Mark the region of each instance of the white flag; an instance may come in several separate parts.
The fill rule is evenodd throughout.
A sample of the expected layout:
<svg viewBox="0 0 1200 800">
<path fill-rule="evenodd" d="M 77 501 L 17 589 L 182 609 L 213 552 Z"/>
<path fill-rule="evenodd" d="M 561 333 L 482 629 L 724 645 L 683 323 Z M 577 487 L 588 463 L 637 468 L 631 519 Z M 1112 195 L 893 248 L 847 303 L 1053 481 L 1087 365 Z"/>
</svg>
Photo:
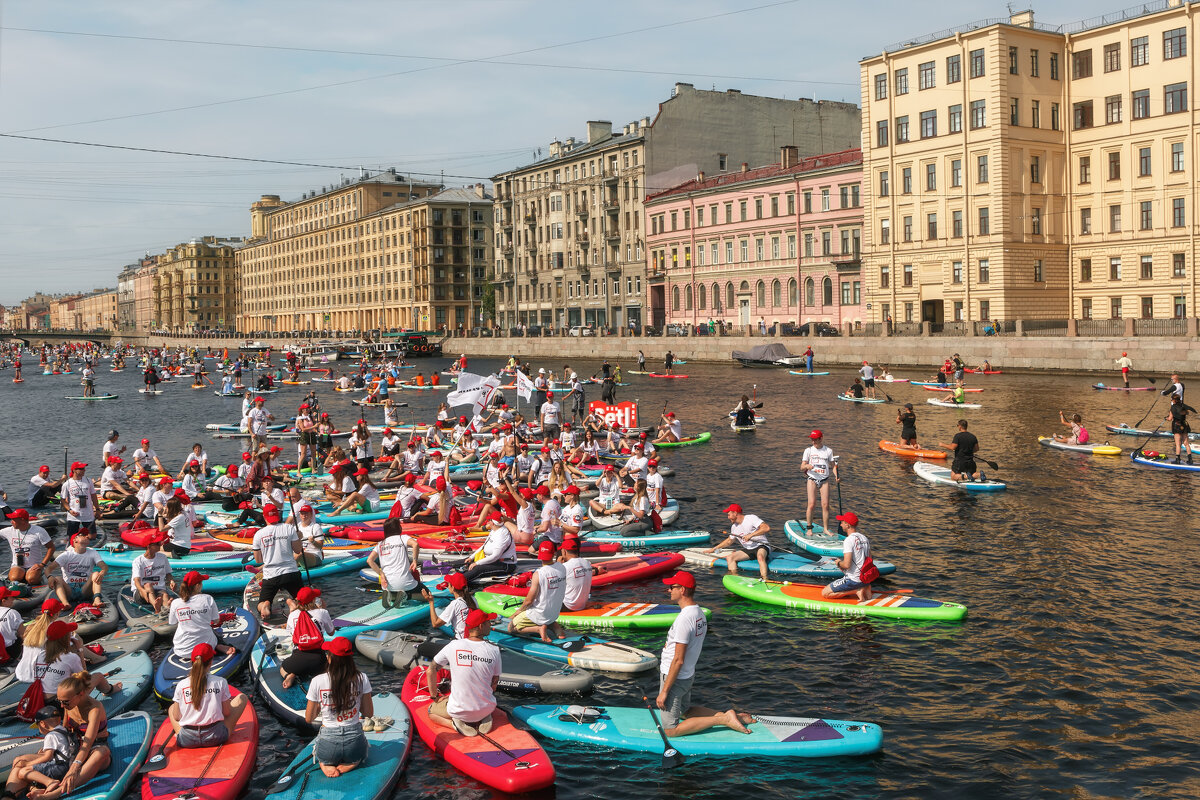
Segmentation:
<svg viewBox="0 0 1200 800">
<path fill-rule="evenodd" d="M 474 404 L 473 411 L 475 415 L 480 415 L 486 409 L 500 385 L 500 380 L 496 375 L 492 375 L 482 384 L 477 389 L 482 390 Z"/>
<path fill-rule="evenodd" d="M 532 395 L 535 389 L 533 382 L 523 371 L 518 370 L 516 373 L 516 384 L 517 392 L 520 397 L 528 402 L 532 400 Z"/>
<path fill-rule="evenodd" d="M 463 373 L 459 379 L 459 388 L 447 396 L 447 403 L 452 406 L 472 404 L 478 405 L 481 398 L 487 398 L 492 390 L 500 385 L 499 377 L 493 375 L 486 378 L 473 374 Z"/>
</svg>

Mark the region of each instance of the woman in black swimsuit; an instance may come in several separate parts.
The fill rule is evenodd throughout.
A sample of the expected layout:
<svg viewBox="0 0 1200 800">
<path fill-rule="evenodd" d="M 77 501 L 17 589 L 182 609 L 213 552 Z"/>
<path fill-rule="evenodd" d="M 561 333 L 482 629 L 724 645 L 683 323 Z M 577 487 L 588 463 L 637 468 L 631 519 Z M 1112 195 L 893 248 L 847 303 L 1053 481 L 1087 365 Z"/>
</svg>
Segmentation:
<svg viewBox="0 0 1200 800">
<path fill-rule="evenodd" d="M 1196 410 L 1183 402 L 1182 397 L 1178 394 L 1174 394 L 1167 419 L 1171 422 L 1171 430 L 1174 437 L 1176 453 L 1174 464 L 1181 464 L 1181 454 L 1186 448 L 1187 460 L 1188 465 L 1193 464 L 1191 447 L 1187 442 L 1190 427 L 1187 421 L 1188 412 L 1196 413 Z"/>
</svg>

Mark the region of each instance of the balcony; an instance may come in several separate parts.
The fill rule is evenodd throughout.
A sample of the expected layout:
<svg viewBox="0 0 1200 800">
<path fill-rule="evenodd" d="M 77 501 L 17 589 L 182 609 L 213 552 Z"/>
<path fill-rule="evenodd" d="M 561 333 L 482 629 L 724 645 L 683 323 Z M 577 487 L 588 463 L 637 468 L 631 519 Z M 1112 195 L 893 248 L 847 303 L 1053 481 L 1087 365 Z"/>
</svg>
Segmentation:
<svg viewBox="0 0 1200 800">
<path fill-rule="evenodd" d="M 621 237 L 620 231 L 615 229 L 611 229 L 605 233 L 605 238 L 609 244 L 619 244 Z"/>
<path fill-rule="evenodd" d="M 538 248 L 538 243 L 531 242 L 526 245 L 526 249 L 532 254 L 537 252 Z"/>
<path fill-rule="evenodd" d="M 582 219 L 586 219 L 589 215 L 589 210 L 585 207 L 576 207 L 575 213 L 578 218 Z"/>
<path fill-rule="evenodd" d="M 615 171 L 605 170 L 602 178 L 604 185 L 617 185 L 619 176 Z"/>
<path fill-rule="evenodd" d="M 526 214 L 524 217 L 524 221 L 527 226 L 532 227 L 536 225 L 537 220 L 535 214 Z"/>
<path fill-rule="evenodd" d="M 861 272 L 861 261 L 859 257 L 854 257 L 837 259 L 836 257 L 832 260 L 836 270 L 839 273 L 857 273 Z"/>
<path fill-rule="evenodd" d="M 501 249 L 503 256 L 507 259 L 512 259 L 514 255 L 514 249 L 512 245 L 507 245 Z"/>
<path fill-rule="evenodd" d="M 501 198 L 500 197 L 500 201 L 503 205 L 510 206 L 513 201 L 511 196 L 506 196 Z"/>
<path fill-rule="evenodd" d="M 615 214 L 619 212 L 620 204 L 617 199 L 610 199 L 603 201 L 603 207 L 606 213 Z"/>
<path fill-rule="evenodd" d="M 501 228 L 507 230 L 511 230 L 513 227 L 513 222 L 511 217 L 507 217 L 501 221 Z"/>
<path fill-rule="evenodd" d="M 590 245 L 589 233 L 584 233 L 578 236 L 578 241 L 579 245 L 584 248 L 588 248 Z"/>
</svg>

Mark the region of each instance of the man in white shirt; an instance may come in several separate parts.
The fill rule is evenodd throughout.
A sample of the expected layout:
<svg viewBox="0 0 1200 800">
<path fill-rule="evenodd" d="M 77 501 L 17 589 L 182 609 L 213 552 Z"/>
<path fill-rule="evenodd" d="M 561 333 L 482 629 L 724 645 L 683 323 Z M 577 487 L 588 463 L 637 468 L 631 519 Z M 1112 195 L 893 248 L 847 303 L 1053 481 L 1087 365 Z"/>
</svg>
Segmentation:
<svg viewBox="0 0 1200 800">
<path fill-rule="evenodd" d="M 837 562 L 837 567 L 843 571 L 843 577 L 826 586 L 822 591 L 822 596 L 826 598 L 840 598 L 855 595 L 860 603 L 869 600 L 873 597 L 871 586 L 872 580 L 879 575 L 871 557 L 869 541 L 866 536 L 857 530 L 858 518 L 855 512 L 847 512 L 836 517 L 845 535 L 843 542 L 843 555 Z M 865 574 L 874 571 L 874 576 Z"/>
<path fill-rule="evenodd" d="M 71 477 L 65 481 L 60 492 L 62 509 L 67 512 L 67 521 L 66 532 L 68 539 L 82 528 L 88 530 L 93 537 L 96 532 L 96 515 L 98 504 L 98 498 L 95 487 L 89 479 L 85 478 L 87 464 L 83 462 L 74 462 L 71 466 Z"/>
<path fill-rule="evenodd" d="M 647 474 L 647 465 L 649 459 L 644 456 L 642 446 L 639 444 L 634 447 L 632 454 L 620 471 L 619 475 L 623 478 L 628 476 L 632 482 L 644 479 Z"/>
<path fill-rule="evenodd" d="M 435 655 L 426 672 L 426 684 L 430 695 L 434 701 L 428 708 L 430 720 L 440 726 L 454 729 L 467 736 L 490 732 L 492 728 L 492 714 L 497 705 L 494 694 L 502 669 L 500 649 L 486 638 L 491 630 L 491 622 L 498 617 L 474 608 L 466 615 L 464 637 L 451 642 Z M 439 666 L 450 670 L 449 694 L 443 696 L 438 681 Z"/>
<path fill-rule="evenodd" d="M 682 424 L 674 412 L 667 412 L 661 419 L 661 423 L 658 428 L 658 437 L 653 441 L 657 443 L 679 442 L 682 438 Z"/>
<path fill-rule="evenodd" d="M 141 447 L 135 451 L 133 456 L 135 468 L 148 472 L 152 472 L 156 470 L 160 473 L 166 473 L 156 453 L 150 446 L 150 441 L 147 437 L 141 440 Z"/>
<path fill-rule="evenodd" d="M 113 455 L 110 459 L 101 476 L 99 490 L 100 495 L 106 500 L 119 500 L 118 506 L 111 508 L 108 513 L 116 513 L 129 506 L 136 506 L 137 500 L 135 491 L 128 486 L 126 473 L 120 468 L 124 460 Z"/>
<path fill-rule="evenodd" d="M 119 456 L 126 451 L 126 446 L 118 444 L 119 432 L 115 429 L 111 430 L 105 443 L 102 448 L 102 458 L 101 463 L 108 463 L 109 457 Z"/>
<path fill-rule="evenodd" d="M 560 430 L 560 421 L 561 411 L 560 406 L 556 403 L 552 392 L 546 392 L 546 401 L 540 406 L 540 419 L 544 440 L 551 440 L 559 437 Z"/>
<path fill-rule="evenodd" d="M 563 638 L 567 634 L 558 621 L 566 591 L 566 571 L 563 565 L 555 560 L 557 549 L 554 543 L 545 540 L 538 548 L 538 555 L 541 565 L 532 575 L 527 596 L 509 622 L 511 633 L 529 635 L 538 634 L 543 642 L 550 643 L 554 641 L 549 634 L 553 633 L 555 638 Z"/>
<path fill-rule="evenodd" d="M 36 585 L 42 584 L 43 572 L 54 556 L 54 546 L 47 532 L 41 526 L 30 524 L 30 514 L 24 509 L 18 509 L 7 515 L 12 524 L 8 527 L 0 530 L 0 537 L 7 542 L 12 553 L 12 563 L 8 572 L 8 580 Z"/>
<path fill-rule="evenodd" d="M 751 733 L 746 726 L 754 721 L 750 715 L 737 713 L 733 708 L 723 713 L 709 708 L 691 705 L 691 691 L 696 667 L 707 632 L 707 620 L 703 611 L 694 601 L 695 579 L 690 572 L 680 571 L 663 580 L 671 600 L 681 608 L 680 612 L 670 628 L 660 659 L 660 689 L 655 703 L 661 711 L 661 721 L 667 737 L 684 736 L 700 732 L 719 725 L 744 733 Z"/>
<path fill-rule="evenodd" d="M 580 541 L 576 535 L 565 535 L 561 555 L 566 575 L 565 590 L 563 604 L 563 611 L 582 611 L 589 603 L 594 570 L 590 562 L 580 556 Z"/>
<path fill-rule="evenodd" d="M 43 508 L 49 504 L 53 496 L 60 491 L 62 484 L 67 480 L 68 476 L 64 475 L 57 481 L 49 481 L 50 469 L 48 465 L 41 465 L 37 474 L 30 479 L 27 494 L 27 503 L 31 509 Z"/>
<path fill-rule="evenodd" d="M 265 398 L 257 395 L 254 399 L 254 404 L 247 415 L 251 437 L 251 452 L 256 452 L 265 445 L 265 438 L 270 424 L 275 418 L 265 407 Z"/>
<path fill-rule="evenodd" d="M 724 511 L 731 524 L 730 534 L 727 538 L 715 546 L 705 549 L 704 552 L 709 553 L 732 546 L 732 550 L 724 554 L 727 570 L 731 574 L 736 574 L 739 560 L 757 559 L 762 581 L 768 580 L 768 569 L 767 565 L 771 555 L 771 549 L 767 538 L 770 528 L 759 516 L 744 513 L 740 505 L 731 503 Z"/>
<path fill-rule="evenodd" d="M 272 602 L 280 590 L 284 590 L 294 599 L 303 584 L 300 569 L 296 560 L 303 552 L 299 534 L 295 526 L 282 523 L 281 510 L 272 503 L 263 507 L 263 517 L 267 524 L 259 529 L 254 536 L 253 547 L 254 560 L 262 566 L 261 575 L 262 579 L 258 607 L 259 616 L 266 619 L 271 613 Z"/>
</svg>

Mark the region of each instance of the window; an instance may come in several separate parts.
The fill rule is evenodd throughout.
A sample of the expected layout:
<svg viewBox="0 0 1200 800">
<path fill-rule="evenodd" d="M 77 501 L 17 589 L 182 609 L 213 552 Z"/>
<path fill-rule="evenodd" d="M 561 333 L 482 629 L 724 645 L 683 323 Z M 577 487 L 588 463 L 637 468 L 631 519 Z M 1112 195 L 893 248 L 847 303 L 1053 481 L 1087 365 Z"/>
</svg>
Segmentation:
<svg viewBox="0 0 1200 800">
<path fill-rule="evenodd" d="M 1132 115 L 1134 120 L 1148 118 L 1150 115 L 1149 90 L 1137 90 L 1132 93 Z"/>
<path fill-rule="evenodd" d="M 908 68 L 896 69 L 894 74 L 895 90 L 895 95 L 900 96 L 908 93 Z"/>
<path fill-rule="evenodd" d="M 952 283 L 957 284 L 962 284 L 962 261 L 952 261 Z"/>
<path fill-rule="evenodd" d="M 947 83 L 950 84 L 961 81 L 961 55 L 953 55 L 946 58 L 946 64 Z"/>
<path fill-rule="evenodd" d="M 1174 314 L 1174 318 L 1179 319 L 1187 318 L 1186 296 L 1182 295 L 1178 295 L 1173 298 Z"/>
<path fill-rule="evenodd" d="M 763 215 L 763 203 L 762 198 L 755 198 L 755 219 L 762 219 Z M 686 223 L 685 226 L 686 229 Z"/>
<path fill-rule="evenodd" d="M 734 245 L 732 241 L 725 241 L 725 263 L 730 264 L 734 263 Z"/>
<path fill-rule="evenodd" d="M 972 129 L 978 129 L 986 126 L 986 100 L 973 100 L 970 105 L 970 123 Z"/>
<path fill-rule="evenodd" d="M 1187 82 L 1182 82 L 1164 86 L 1164 114 L 1168 114 L 1179 113 L 1187 110 Z"/>
<path fill-rule="evenodd" d="M 881 171 L 879 174 L 879 193 L 881 197 L 887 197 L 889 194 L 889 171 Z"/>
<path fill-rule="evenodd" d="M 1151 149 L 1148 147 L 1139 148 L 1139 176 L 1142 177 L 1151 175 Z"/>
<path fill-rule="evenodd" d="M 1092 319 L 1092 300 L 1089 298 L 1083 298 L 1081 301 L 1081 318 L 1087 320 Z"/>
<path fill-rule="evenodd" d="M 1093 104 L 1090 100 L 1073 104 L 1073 126 L 1075 130 L 1093 127 Z"/>
<path fill-rule="evenodd" d="M 840 186 L 840 203 L 839 208 L 843 209 L 851 207 L 850 202 L 850 197 L 849 186 Z"/>
<path fill-rule="evenodd" d="M 779 216 L 779 200 L 778 196 L 772 196 L 770 199 L 770 212 L 772 217 L 776 217 Z M 702 208 L 698 210 L 698 227 L 700 224 L 700 215 L 702 215 Z"/>
<path fill-rule="evenodd" d="M 937 213 L 929 213 L 927 216 L 927 240 L 935 240 L 937 237 Z"/>
<path fill-rule="evenodd" d="M 1090 183 L 1090 156 L 1081 156 L 1079 160 L 1079 182 L 1082 184 Z"/>
<path fill-rule="evenodd" d="M 874 76 L 875 90 L 875 100 L 882 100 L 887 98 L 888 82 L 886 73 L 882 73 Z"/>
<path fill-rule="evenodd" d="M 1151 230 L 1153 227 L 1153 201 L 1142 201 L 1140 204 L 1139 223 L 1140 230 Z"/>
<path fill-rule="evenodd" d="M 1092 279 L 1092 266 L 1091 259 L 1081 259 L 1080 264 L 1080 282 L 1090 282 Z"/>
<path fill-rule="evenodd" d="M 778 236 L 773 236 L 771 240 L 771 258 L 776 260 L 780 258 L 780 240 Z"/>
<path fill-rule="evenodd" d="M 793 278 L 788 280 L 788 307 L 793 307 L 798 305 L 798 289 L 796 279 Z"/>
<path fill-rule="evenodd" d="M 1109 210 L 1110 221 L 1109 226 L 1109 233 L 1117 233 L 1121 232 L 1121 207 L 1118 203 L 1117 205 L 1110 205 Z"/>
<path fill-rule="evenodd" d="M 896 127 L 895 139 L 898 144 L 909 141 L 908 124 L 908 116 L 897 117 L 895 121 L 895 129 Z"/>
<path fill-rule="evenodd" d="M 812 278 L 808 278 L 805 282 L 805 304 L 808 306 L 815 306 L 815 297 L 814 282 Z"/>
<path fill-rule="evenodd" d="M 739 203 L 739 220 L 745 222 L 748 218 L 748 214 L 747 201 L 742 199 Z"/>
<path fill-rule="evenodd" d="M 905 264 L 903 267 L 903 285 L 906 287 L 913 287 L 913 265 L 909 264 Z"/>
<path fill-rule="evenodd" d="M 985 49 L 971 50 L 969 55 L 970 71 L 970 77 L 974 78 L 985 76 Z"/>
<path fill-rule="evenodd" d="M 794 234 L 789 234 L 788 239 L 788 250 L 787 257 L 793 260 L 796 256 L 796 238 Z"/>
<path fill-rule="evenodd" d="M 1118 123 L 1121 122 L 1122 108 L 1122 95 L 1113 95 L 1105 98 L 1105 116 L 1106 124 Z"/>
<path fill-rule="evenodd" d="M 935 109 L 930 111 L 925 111 L 920 113 L 920 130 L 922 139 L 936 137 L 937 133 L 937 113 Z"/>
<path fill-rule="evenodd" d="M 1172 253 L 1172 277 L 1177 278 L 1181 278 L 1186 277 L 1185 258 L 1185 253 Z"/>
<path fill-rule="evenodd" d="M 1038 50 L 1032 49 L 1030 52 L 1030 75 L 1033 77 L 1038 77 L 1039 73 L 1039 57 Z"/>
<path fill-rule="evenodd" d="M 1072 78 L 1076 80 L 1091 77 L 1092 73 L 1092 66 L 1091 49 L 1072 54 Z"/>
<path fill-rule="evenodd" d="M 1030 217 L 1031 225 L 1031 235 L 1038 236 L 1042 235 L 1042 227 L 1041 208 L 1032 208 Z"/>
<path fill-rule="evenodd" d="M 1171 144 L 1171 172 L 1178 172 L 1183 171 L 1184 167 L 1184 146 L 1182 142 L 1175 142 Z"/>
<path fill-rule="evenodd" d="M 889 288 L 890 282 L 890 268 L 886 264 L 880 267 L 880 288 Z"/>
<path fill-rule="evenodd" d="M 935 73 L 935 62 L 931 61 L 929 62 L 921 63 L 918 68 L 919 72 L 919 89 L 922 90 L 934 88 L 936 84 Z"/>
<path fill-rule="evenodd" d="M 1186 55 L 1186 28 L 1181 27 L 1179 28 L 1170 30 L 1163 32 L 1163 56 L 1164 60 L 1168 60 L 1182 57 Z"/>
<path fill-rule="evenodd" d="M 1110 272 L 1109 279 L 1112 281 L 1117 281 L 1121 280 L 1121 257 L 1110 257 Z"/>
<path fill-rule="evenodd" d="M 748 239 L 742 239 L 739 243 L 739 263 L 744 263 L 749 260 L 748 247 Z"/>
<path fill-rule="evenodd" d="M 1148 36 L 1143 36 L 1132 39 L 1130 45 L 1130 61 L 1131 67 L 1135 67 L 1144 65 L 1148 63 Z"/>
<path fill-rule="evenodd" d="M 986 320 L 991 319 L 990 310 L 990 301 L 986 300 L 981 300 L 979 303 L 979 309 L 980 319 Z"/>
<path fill-rule="evenodd" d="M 1033 281 L 1036 283 L 1040 283 L 1044 282 L 1043 271 L 1043 261 L 1037 258 L 1034 262 Z"/>
<path fill-rule="evenodd" d="M 844 306 L 851 304 L 851 283 L 848 281 L 844 281 L 840 283 L 841 289 L 841 304 Z"/>
<path fill-rule="evenodd" d="M 1040 101 L 1034 99 L 1031 104 L 1031 126 L 1034 128 L 1040 128 Z"/>
<path fill-rule="evenodd" d="M 978 283 L 988 283 L 990 280 L 990 264 L 989 259 L 980 259 L 978 266 L 979 274 Z"/>
<path fill-rule="evenodd" d="M 1144 280 L 1153 280 L 1153 255 L 1142 255 L 1140 258 L 1140 277 Z"/>
<path fill-rule="evenodd" d="M 988 155 L 981 155 L 977 157 L 977 182 L 982 183 L 988 183 Z"/>
<path fill-rule="evenodd" d="M 804 213 L 808 214 L 812 212 L 812 195 L 811 191 L 804 191 Z M 727 222 L 729 221 L 727 218 Z"/>
<path fill-rule="evenodd" d="M 833 306 L 833 286 L 832 281 L 828 276 L 822 281 L 823 295 L 823 306 Z"/>
<path fill-rule="evenodd" d="M 850 230 L 844 228 L 840 233 L 841 243 L 840 254 L 845 255 L 850 254 L 851 252 Z"/>
<path fill-rule="evenodd" d="M 857 208 L 861 206 L 860 195 L 860 186 L 857 182 L 850 187 L 850 198 L 851 202 L 850 207 Z"/>
<path fill-rule="evenodd" d="M 830 191 L 827 187 L 821 190 L 821 203 L 823 212 L 830 210 Z"/>
<path fill-rule="evenodd" d="M 902 171 L 902 194 L 912 194 L 912 171 L 910 167 L 905 167 Z"/>
<path fill-rule="evenodd" d="M 813 235 L 810 233 L 804 233 L 804 256 L 810 258 L 814 257 L 813 242 Z"/>
<path fill-rule="evenodd" d="M 772 284 L 772 306 L 777 307 L 782 306 L 782 298 L 781 285 L 779 281 L 775 280 Z"/>
<path fill-rule="evenodd" d="M 905 302 L 905 322 L 912 323 L 914 320 L 914 302 Z"/>
<path fill-rule="evenodd" d="M 728 158 L 726 154 L 719 154 L 719 170 L 724 172 L 727 168 L 727 158 Z"/>
<path fill-rule="evenodd" d="M 962 131 L 962 104 L 957 104 L 949 107 L 948 114 L 948 129 L 950 133 L 957 133 Z"/>
<path fill-rule="evenodd" d="M 1122 299 L 1118 297 L 1110 298 L 1110 309 L 1111 307 L 1110 315 L 1112 319 L 1122 319 Z"/>
<path fill-rule="evenodd" d="M 1108 153 L 1108 180 L 1119 180 L 1121 175 L 1120 151 L 1113 151 Z"/>
<path fill-rule="evenodd" d="M 958 187 L 962 185 L 962 163 L 961 159 L 955 159 L 951 161 L 951 187 Z"/>
<path fill-rule="evenodd" d="M 990 235 L 990 217 L 989 208 L 985 207 L 981 207 L 978 211 L 978 218 L 979 222 L 978 227 L 978 235 Z"/>
<path fill-rule="evenodd" d="M 952 238 L 961 238 L 963 235 L 963 210 L 956 210 L 952 212 Z"/>
<path fill-rule="evenodd" d="M 1104 72 L 1106 73 L 1120 70 L 1120 43 L 1112 43 L 1104 46 L 1103 55 L 1104 53 Z"/>
<path fill-rule="evenodd" d="M 890 221 L 887 219 L 881 219 L 880 238 L 880 244 L 890 244 Z"/>
<path fill-rule="evenodd" d="M 932 163 L 926 165 L 926 190 L 931 192 L 936 190 L 936 165 Z"/>
<path fill-rule="evenodd" d="M 1031 183 L 1035 184 L 1040 183 L 1040 156 L 1031 156 L 1030 171 Z"/>
<path fill-rule="evenodd" d="M 1180 228 L 1185 226 L 1185 202 L 1184 198 L 1172 198 L 1172 227 Z"/>
<path fill-rule="evenodd" d="M 1014 75 L 1019 74 L 1018 65 L 1018 48 L 1014 46 L 1009 46 L 1009 73 Z"/>
<path fill-rule="evenodd" d="M 904 216 L 902 221 L 903 223 L 903 242 L 912 242 L 912 216 Z"/>
<path fill-rule="evenodd" d="M 1019 98 L 1010 98 L 1010 124 L 1014 126 L 1019 126 Z"/>
<path fill-rule="evenodd" d="M 1080 208 L 1080 231 L 1081 235 L 1086 235 L 1091 234 L 1091 208 Z"/>
<path fill-rule="evenodd" d="M 1050 80 L 1059 80 L 1059 60 L 1058 53 L 1050 53 Z"/>
<path fill-rule="evenodd" d="M 1153 319 L 1153 297 L 1141 297 L 1141 318 L 1146 319 Z"/>
<path fill-rule="evenodd" d="M 1060 120 L 1059 103 L 1056 102 L 1051 104 L 1051 129 L 1056 131 L 1060 129 Z"/>
<path fill-rule="evenodd" d="M 830 256 L 832 253 L 832 246 L 831 231 L 821 231 L 821 252 L 822 256 Z"/>
</svg>

